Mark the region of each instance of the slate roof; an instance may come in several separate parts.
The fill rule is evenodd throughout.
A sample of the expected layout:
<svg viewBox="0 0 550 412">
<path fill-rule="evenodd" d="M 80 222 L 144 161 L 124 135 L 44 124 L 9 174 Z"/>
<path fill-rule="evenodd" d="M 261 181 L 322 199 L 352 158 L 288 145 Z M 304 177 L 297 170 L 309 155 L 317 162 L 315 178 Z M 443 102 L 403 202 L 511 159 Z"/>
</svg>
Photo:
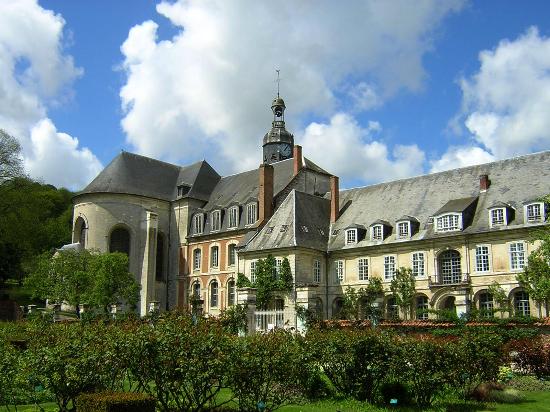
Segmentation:
<svg viewBox="0 0 550 412">
<path fill-rule="evenodd" d="M 184 184 L 191 186 L 187 196 L 203 200 L 207 199 L 209 194 L 215 185 L 219 181 L 220 177 L 206 161 L 202 161 L 182 167 L 143 156 L 127 152 L 122 152 L 109 163 L 95 179 L 78 194 L 97 193 L 112 193 L 131 194 L 145 196 L 168 201 L 176 199 L 177 193 L 177 185 Z"/>
<path fill-rule="evenodd" d="M 330 236 L 328 250 L 335 250 L 345 248 L 343 230 L 351 224 L 361 224 L 368 225 L 375 220 L 384 220 L 395 226 L 395 222 L 403 215 L 415 216 L 420 223 L 420 229 L 411 239 L 420 239 L 444 236 L 451 236 L 457 233 L 436 234 L 433 230 L 433 224 L 428 223 L 430 218 L 449 209 L 462 210 L 477 200 L 473 217 L 466 228 L 459 233 L 476 233 L 491 230 L 501 230 L 501 228 L 489 229 L 489 217 L 487 208 L 500 201 L 516 209 L 513 219 L 506 228 L 524 227 L 523 201 L 539 198 L 550 192 L 550 151 L 494 162 L 364 187 L 340 191 L 340 209 L 344 211 L 330 230 L 338 235 Z M 491 184 L 487 191 L 480 193 L 479 184 L 479 175 L 488 174 Z M 368 237 L 353 247 L 375 245 L 381 242 L 371 242 Z M 383 244 L 396 242 L 394 230 L 392 235 L 384 240 Z"/>
<path fill-rule="evenodd" d="M 244 247 L 243 251 L 265 250 L 295 246 L 321 250 L 326 250 L 329 230 L 330 201 L 321 197 L 293 190 L 286 198 L 261 230 Z"/>
</svg>

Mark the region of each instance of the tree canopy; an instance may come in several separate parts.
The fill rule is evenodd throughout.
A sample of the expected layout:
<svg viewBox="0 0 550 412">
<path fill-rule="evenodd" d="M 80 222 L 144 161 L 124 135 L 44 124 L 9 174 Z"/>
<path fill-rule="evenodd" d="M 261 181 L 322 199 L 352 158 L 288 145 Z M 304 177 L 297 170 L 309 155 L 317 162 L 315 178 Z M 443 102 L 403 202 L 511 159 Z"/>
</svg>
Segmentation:
<svg viewBox="0 0 550 412">
<path fill-rule="evenodd" d="M 391 282 L 390 289 L 395 300 L 396 305 L 399 307 L 405 318 L 405 319 L 413 317 L 413 306 L 415 293 L 415 278 L 411 268 L 406 268 L 402 267 L 395 271 L 395 275 Z"/>
<path fill-rule="evenodd" d="M 4 131 L 5 130 L 0 129 L 0 184 L 4 182 L 23 175 L 23 170 L 21 154 L 21 147 L 19 143 L 15 138 Z"/>
</svg>

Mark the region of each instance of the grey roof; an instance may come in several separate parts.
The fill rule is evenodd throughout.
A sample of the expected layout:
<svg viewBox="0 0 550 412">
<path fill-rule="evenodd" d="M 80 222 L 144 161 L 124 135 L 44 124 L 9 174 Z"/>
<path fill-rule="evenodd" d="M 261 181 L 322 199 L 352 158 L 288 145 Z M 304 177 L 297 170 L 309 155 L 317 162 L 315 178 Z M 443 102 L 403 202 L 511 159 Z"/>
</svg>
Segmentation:
<svg viewBox="0 0 550 412">
<path fill-rule="evenodd" d="M 378 219 L 393 222 L 404 214 L 416 217 L 420 223 L 419 231 L 413 236 L 412 240 L 443 236 L 433 233 L 433 225 L 428 224 L 429 218 L 433 216 L 452 200 L 468 198 L 473 199 L 478 198 L 474 214 L 470 223 L 461 233 L 474 233 L 497 229 L 490 229 L 487 208 L 498 201 L 506 203 L 519 210 L 510 224 L 510 228 L 525 226 L 522 203 L 525 199 L 537 199 L 550 192 L 550 151 L 548 151 L 485 164 L 457 169 L 354 189 L 340 191 L 340 209 L 344 211 L 332 228 L 333 230 L 344 229 L 352 223 L 367 224 Z M 338 235 L 329 237 L 329 250 L 344 248 L 344 238 L 340 230 Z M 479 175 L 488 174 L 491 184 L 486 192 L 479 192 Z M 368 238 L 358 243 L 358 247 L 373 244 Z M 384 244 L 396 241 L 394 234 L 384 240 Z M 457 232 L 445 235 L 451 236 Z"/>
<path fill-rule="evenodd" d="M 58 249 L 56 250 L 61 251 L 66 251 L 70 250 L 79 251 L 83 249 L 81 243 L 70 243 L 72 244 L 67 244 L 62 246 Z"/>
<path fill-rule="evenodd" d="M 78 194 L 95 193 L 118 193 L 140 195 L 170 201 L 176 198 L 178 185 L 183 184 L 191 186 L 187 196 L 205 200 L 217 182 L 221 178 L 206 161 L 202 161 L 182 167 L 143 156 L 127 152 L 122 152 L 113 159 L 88 186 Z"/>
<path fill-rule="evenodd" d="M 433 214 L 436 216 L 445 213 L 455 212 L 457 213 L 462 212 L 468 208 L 471 204 L 477 200 L 477 196 L 475 197 L 469 197 L 458 199 L 451 199 L 442 207 L 436 212 Z"/>
<path fill-rule="evenodd" d="M 511 207 L 506 203 L 501 201 L 496 201 L 494 202 L 486 208 L 488 209 L 497 208 L 507 208 Z"/>
<path fill-rule="evenodd" d="M 407 215 L 404 215 L 397 219 L 396 218 L 396 222 L 409 221 L 413 222 L 417 222 L 418 224 L 418 220 L 415 217 Z"/>
<path fill-rule="evenodd" d="M 256 236 L 251 239 L 243 251 L 266 250 L 296 246 L 326 251 L 329 229 L 330 201 L 321 197 L 293 190 L 286 198 L 274 214 Z"/>
</svg>

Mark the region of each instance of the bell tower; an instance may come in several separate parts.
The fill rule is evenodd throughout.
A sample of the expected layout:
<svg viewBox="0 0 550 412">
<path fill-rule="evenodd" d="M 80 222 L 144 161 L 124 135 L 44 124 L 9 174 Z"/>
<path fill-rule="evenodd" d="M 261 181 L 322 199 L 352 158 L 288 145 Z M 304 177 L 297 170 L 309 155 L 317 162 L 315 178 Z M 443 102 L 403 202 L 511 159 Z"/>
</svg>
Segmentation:
<svg viewBox="0 0 550 412">
<path fill-rule="evenodd" d="M 277 81 L 278 85 L 277 90 L 277 98 L 273 100 L 271 107 L 274 116 L 272 124 L 271 130 L 266 133 L 263 140 L 263 163 L 270 164 L 291 158 L 293 154 L 294 138 L 292 134 L 287 131 L 285 127 L 284 114 L 286 108 L 284 100 L 279 96 L 279 84 L 280 80 L 279 75 L 279 70 L 277 70 Z"/>
</svg>

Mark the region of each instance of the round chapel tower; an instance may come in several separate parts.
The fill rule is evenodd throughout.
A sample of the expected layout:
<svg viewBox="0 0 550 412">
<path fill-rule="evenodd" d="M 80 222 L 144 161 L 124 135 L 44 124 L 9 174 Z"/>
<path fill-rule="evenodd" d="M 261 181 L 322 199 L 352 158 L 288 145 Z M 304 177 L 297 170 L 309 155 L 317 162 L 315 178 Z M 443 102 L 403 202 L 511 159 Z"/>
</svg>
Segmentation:
<svg viewBox="0 0 550 412">
<path fill-rule="evenodd" d="M 271 108 L 273 112 L 274 117 L 271 130 L 266 133 L 263 139 L 263 163 L 270 164 L 291 158 L 293 155 L 294 137 L 291 133 L 287 131 L 285 127 L 284 114 L 286 107 L 283 99 L 278 94 L 277 98 L 273 100 Z"/>
</svg>

